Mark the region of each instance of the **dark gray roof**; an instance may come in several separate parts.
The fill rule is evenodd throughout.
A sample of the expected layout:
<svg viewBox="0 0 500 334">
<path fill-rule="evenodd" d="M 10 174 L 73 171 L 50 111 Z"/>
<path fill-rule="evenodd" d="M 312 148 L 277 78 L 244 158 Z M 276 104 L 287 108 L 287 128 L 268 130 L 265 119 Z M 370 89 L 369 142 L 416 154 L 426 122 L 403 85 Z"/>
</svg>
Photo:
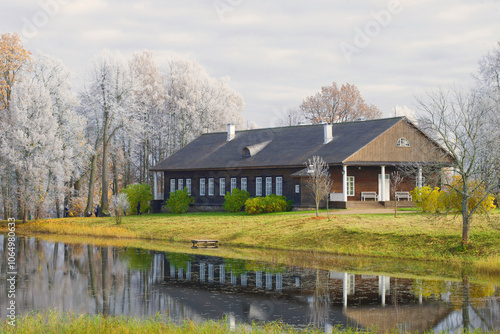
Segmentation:
<svg viewBox="0 0 500 334">
<path fill-rule="evenodd" d="M 390 118 L 355 122 L 337 123 L 332 124 L 332 132 L 333 138 L 328 144 L 324 144 L 323 124 L 260 129 L 253 130 L 237 131 L 234 138 L 230 141 L 226 141 L 228 133 L 211 133 L 202 135 L 180 150 L 151 169 L 153 171 L 176 170 L 254 168 L 264 167 L 287 166 L 292 167 L 303 166 L 304 162 L 316 155 L 320 156 L 329 164 L 339 164 L 387 130 L 403 119 L 403 117 Z M 245 147 L 257 146 L 263 143 L 267 143 L 264 147 L 254 155 L 246 158 L 242 156 L 242 152 Z"/>
</svg>

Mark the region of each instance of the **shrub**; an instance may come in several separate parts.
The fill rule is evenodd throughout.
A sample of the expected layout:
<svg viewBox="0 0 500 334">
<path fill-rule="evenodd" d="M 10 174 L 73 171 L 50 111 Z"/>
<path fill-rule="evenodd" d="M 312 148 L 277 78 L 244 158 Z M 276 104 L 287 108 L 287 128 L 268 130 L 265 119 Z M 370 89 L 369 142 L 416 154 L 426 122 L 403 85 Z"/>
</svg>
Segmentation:
<svg viewBox="0 0 500 334">
<path fill-rule="evenodd" d="M 446 210 L 445 203 L 446 198 L 442 191 L 438 187 L 432 188 L 428 186 L 418 188 L 417 186 L 411 193 L 414 204 L 415 202 L 415 207 L 420 209 L 424 212 L 429 213 L 437 213 L 442 212 Z"/>
<path fill-rule="evenodd" d="M 150 206 L 149 202 L 154 198 L 151 192 L 151 189 L 149 185 L 145 183 L 134 183 L 136 184 L 130 184 L 121 192 L 127 194 L 129 202 L 128 214 L 136 214 L 137 212 L 138 203 L 140 203 L 140 212 L 142 213 L 150 211 Z"/>
<path fill-rule="evenodd" d="M 272 194 L 271 195 L 264 197 L 249 198 L 245 203 L 245 211 L 249 214 L 256 214 L 264 212 L 268 213 L 275 212 L 279 212 L 286 211 L 290 210 L 292 205 L 292 201 L 287 201 L 286 197 Z"/>
<path fill-rule="evenodd" d="M 223 205 L 224 210 L 228 212 L 237 212 L 241 211 L 246 202 L 250 195 L 247 191 L 236 188 L 237 189 L 233 189 L 232 193 L 227 192 L 225 196 L 224 197 L 225 201 Z"/>
<path fill-rule="evenodd" d="M 194 197 L 189 195 L 188 196 L 187 187 L 182 190 L 178 190 L 170 193 L 170 197 L 165 203 L 165 207 L 169 209 L 169 212 L 174 213 L 186 213 L 190 204 L 194 203 Z"/>
<path fill-rule="evenodd" d="M 127 193 L 122 192 L 119 194 L 115 195 L 112 197 L 111 206 L 112 211 L 114 214 L 116 222 L 116 224 L 120 224 L 125 211 L 126 211 L 129 206 L 129 202 Z"/>
<path fill-rule="evenodd" d="M 493 209 L 496 207 L 494 203 L 495 199 L 494 195 L 490 194 L 486 196 L 486 191 L 484 187 L 479 183 L 480 181 L 475 180 L 469 182 L 468 185 L 469 189 L 475 189 L 472 193 L 469 199 L 468 203 L 468 207 L 469 213 L 479 202 L 479 201 L 485 198 L 483 202 L 478 206 L 477 212 L 481 213 L 485 213 Z M 458 212 L 462 212 L 462 196 L 456 191 L 453 189 L 461 189 L 463 186 L 463 182 L 460 176 L 454 176 L 454 177 L 449 187 L 446 188 L 446 194 L 447 198 L 446 200 L 448 208 L 453 211 Z"/>
</svg>

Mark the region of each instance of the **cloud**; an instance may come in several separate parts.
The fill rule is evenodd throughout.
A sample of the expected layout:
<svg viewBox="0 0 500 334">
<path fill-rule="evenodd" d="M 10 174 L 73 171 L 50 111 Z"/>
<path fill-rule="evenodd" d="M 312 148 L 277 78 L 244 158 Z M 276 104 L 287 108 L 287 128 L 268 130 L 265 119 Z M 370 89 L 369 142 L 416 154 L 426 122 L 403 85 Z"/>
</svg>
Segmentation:
<svg viewBox="0 0 500 334">
<path fill-rule="evenodd" d="M 101 0 L 64 0 L 63 2 L 64 4 L 62 8 L 62 13 L 69 16 L 77 16 L 86 15 L 100 11 L 108 10 L 109 4 L 107 1 Z"/>
</svg>

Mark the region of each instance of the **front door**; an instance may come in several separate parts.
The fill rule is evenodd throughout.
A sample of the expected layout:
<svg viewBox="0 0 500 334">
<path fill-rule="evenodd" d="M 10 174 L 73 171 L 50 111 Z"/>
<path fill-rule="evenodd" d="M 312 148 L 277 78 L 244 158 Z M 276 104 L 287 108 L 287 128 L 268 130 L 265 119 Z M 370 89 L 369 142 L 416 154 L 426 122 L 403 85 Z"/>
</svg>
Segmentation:
<svg viewBox="0 0 500 334">
<path fill-rule="evenodd" d="M 385 187 L 384 192 L 385 196 L 384 197 L 386 201 L 389 201 L 390 199 L 390 183 L 389 174 L 385 174 Z M 381 184 L 382 174 L 378 174 L 378 199 L 380 202 L 382 198 L 381 193 L 382 195 L 382 186 Z"/>
</svg>

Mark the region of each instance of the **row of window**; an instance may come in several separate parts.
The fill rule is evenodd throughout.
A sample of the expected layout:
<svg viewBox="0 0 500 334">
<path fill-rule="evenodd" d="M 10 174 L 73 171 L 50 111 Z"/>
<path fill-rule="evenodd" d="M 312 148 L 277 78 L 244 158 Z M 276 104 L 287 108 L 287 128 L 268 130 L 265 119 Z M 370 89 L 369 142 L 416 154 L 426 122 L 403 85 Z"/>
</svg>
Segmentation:
<svg viewBox="0 0 500 334">
<path fill-rule="evenodd" d="M 199 178 L 199 196 L 215 196 L 215 178 L 208 178 L 208 190 L 207 187 L 207 178 Z M 184 179 L 172 179 L 170 181 L 170 192 L 174 192 L 178 189 L 182 189 L 187 188 L 188 195 L 191 195 L 192 188 L 191 183 L 191 179 L 185 179 L 186 183 L 184 187 Z M 256 196 L 263 196 L 263 177 L 255 177 L 255 192 Z M 273 177 L 265 177 L 265 197 L 273 193 Z M 283 195 L 283 177 L 275 177 L 275 195 Z M 219 195 L 223 197 L 226 193 L 226 178 L 219 178 Z M 246 176 L 245 177 L 240 178 L 240 189 L 243 190 L 248 191 L 247 186 L 248 184 Z M 237 178 L 230 178 L 230 192 L 232 193 L 233 190 L 238 187 L 238 182 Z"/>
</svg>

